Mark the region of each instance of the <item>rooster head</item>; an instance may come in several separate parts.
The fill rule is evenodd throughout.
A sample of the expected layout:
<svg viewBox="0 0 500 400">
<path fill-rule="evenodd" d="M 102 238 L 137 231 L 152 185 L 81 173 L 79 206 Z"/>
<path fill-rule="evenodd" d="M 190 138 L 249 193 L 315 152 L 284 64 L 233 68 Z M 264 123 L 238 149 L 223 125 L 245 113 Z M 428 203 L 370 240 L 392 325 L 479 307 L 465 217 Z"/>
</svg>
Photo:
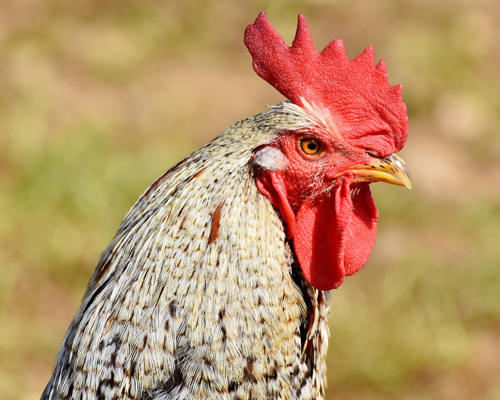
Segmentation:
<svg viewBox="0 0 500 400">
<path fill-rule="evenodd" d="M 389 86 L 384 61 L 374 65 L 374 53 L 371 47 L 352 60 L 347 59 L 343 41 L 336 39 L 318 53 L 314 48 L 305 17 L 299 15 L 296 36 L 290 48 L 262 12 L 255 22 L 246 28 L 245 43 L 253 58 L 254 71 L 290 100 L 283 106 L 301 122 L 284 126 L 273 142 L 257 149 L 254 158 L 256 164 L 262 166 L 256 179 L 257 187 L 279 211 L 286 224 L 287 238 L 292 239 L 297 258 L 306 280 L 317 289 L 328 290 L 339 287 L 347 275 L 352 275 L 366 263 L 375 241 L 378 215 L 368 184 L 377 180 L 411 188 L 411 178 L 403 160 L 394 154 L 402 149 L 408 134 L 408 123 L 406 107 L 402 100 L 401 85 Z"/>
</svg>

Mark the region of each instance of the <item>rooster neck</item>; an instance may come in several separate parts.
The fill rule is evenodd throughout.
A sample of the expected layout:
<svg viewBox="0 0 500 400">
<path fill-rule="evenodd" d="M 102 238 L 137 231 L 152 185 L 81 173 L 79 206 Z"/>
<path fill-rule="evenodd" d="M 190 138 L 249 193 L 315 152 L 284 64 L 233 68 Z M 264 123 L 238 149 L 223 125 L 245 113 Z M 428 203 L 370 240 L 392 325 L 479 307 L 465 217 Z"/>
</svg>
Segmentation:
<svg viewBox="0 0 500 400">
<path fill-rule="evenodd" d="M 82 304 L 65 339 L 54 377 L 59 373 L 66 387 L 84 391 L 73 383 L 82 382 L 98 393 L 105 379 L 107 394 L 126 398 L 164 398 L 220 398 L 244 390 L 256 398 L 324 398 L 325 360 L 328 335 L 326 320 L 328 305 L 324 293 L 315 290 L 296 273 L 295 258 L 290 244 L 286 239 L 282 220 L 267 198 L 257 190 L 250 161 L 254 147 L 245 145 L 245 137 L 254 136 L 252 143 L 259 145 L 254 135 L 262 134 L 261 143 L 270 142 L 274 134 L 270 131 L 253 132 L 255 121 L 242 121 L 171 169 L 148 189 L 126 216 L 115 237 L 101 257 Z M 85 370 L 90 360 L 123 379 L 111 385 L 108 378 L 95 378 L 96 371 Z M 74 370 L 70 377 L 64 374 L 69 368 Z M 228 143 L 241 143 L 236 149 Z"/>
</svg>

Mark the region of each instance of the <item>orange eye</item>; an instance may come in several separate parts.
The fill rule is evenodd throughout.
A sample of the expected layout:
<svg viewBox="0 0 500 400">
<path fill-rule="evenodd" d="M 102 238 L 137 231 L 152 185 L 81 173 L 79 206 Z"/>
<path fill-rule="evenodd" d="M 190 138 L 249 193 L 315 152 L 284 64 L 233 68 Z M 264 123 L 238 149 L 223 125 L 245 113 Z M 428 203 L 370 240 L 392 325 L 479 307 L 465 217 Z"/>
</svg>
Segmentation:
<svg viewBox="0 0 500 400">
<path fill-rule="evenodd" d="M 322 149 L 322 145 L 321 142 L 315 139 L 311 138 L 305 138 L 300 141 L 300 147 L 303 152 L 307 155 L 310 156 L 314 156 L 319 155 Z"/>
</svg>

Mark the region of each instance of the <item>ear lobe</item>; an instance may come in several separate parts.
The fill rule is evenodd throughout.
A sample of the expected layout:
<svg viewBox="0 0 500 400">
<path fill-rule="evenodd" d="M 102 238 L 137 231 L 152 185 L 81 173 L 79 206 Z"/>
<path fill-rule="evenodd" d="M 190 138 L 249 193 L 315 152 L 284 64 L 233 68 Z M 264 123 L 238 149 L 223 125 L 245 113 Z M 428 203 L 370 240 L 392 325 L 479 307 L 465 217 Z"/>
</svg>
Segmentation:
<svg viewBox="0 0 500 400">
<path fill-rule="evenodd" d="M 294 237 L 296 232 L 296 218 L 288 200 L 286 186 L 282 176 L 278 171 L 263 171 L 261 175 L 256 179 L 256 183 L 258 190 L 269 199 L 275 208 L 279 210 L 281 216 L 286 223 L 286 228 L 287 238 L 290 239 Z"/>
</svg>

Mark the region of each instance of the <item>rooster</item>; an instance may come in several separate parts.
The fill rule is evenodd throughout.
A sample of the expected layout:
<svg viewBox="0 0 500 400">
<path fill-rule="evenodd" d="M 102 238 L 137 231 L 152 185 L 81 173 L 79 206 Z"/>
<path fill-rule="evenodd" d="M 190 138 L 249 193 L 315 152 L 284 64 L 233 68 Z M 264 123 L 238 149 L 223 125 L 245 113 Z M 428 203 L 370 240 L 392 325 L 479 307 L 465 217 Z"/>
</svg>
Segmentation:
<svg viewBox="0 0 500 400">
<path fill-rule="evenodd" d="M 41 399 L 324 399 L 326 382 L 325 359 L 329 334 L 327 322 L 329 291 L 340 286 L 345 276 L 352 275 L 366 263 L 375 240 L 378 215 L 368 184 L 379 181 L 410 187 L 412 182 L 405 164 L 395 153 L 403 147 L 408 133 L 406 106 L 402 103 L 401 86 L 389 86 L 384 61 L 375 65 L 372 47 L 349 62 L 342 40 L 334 40 L 319 54 L 314 48 L 305 18 L 300 14 L 294 44 L 289 48 L 262 12 L 245 32 L 244 42 L 252 55 L 254 71 L 289 99 L 255 116 L 235 123 L 212 141 L 170 169 L 147 189 L 123 220 L 116 235 L 102 255 L 90 281 L 81 306 L 65 336 L 52 377 Z"/>
</svg>

